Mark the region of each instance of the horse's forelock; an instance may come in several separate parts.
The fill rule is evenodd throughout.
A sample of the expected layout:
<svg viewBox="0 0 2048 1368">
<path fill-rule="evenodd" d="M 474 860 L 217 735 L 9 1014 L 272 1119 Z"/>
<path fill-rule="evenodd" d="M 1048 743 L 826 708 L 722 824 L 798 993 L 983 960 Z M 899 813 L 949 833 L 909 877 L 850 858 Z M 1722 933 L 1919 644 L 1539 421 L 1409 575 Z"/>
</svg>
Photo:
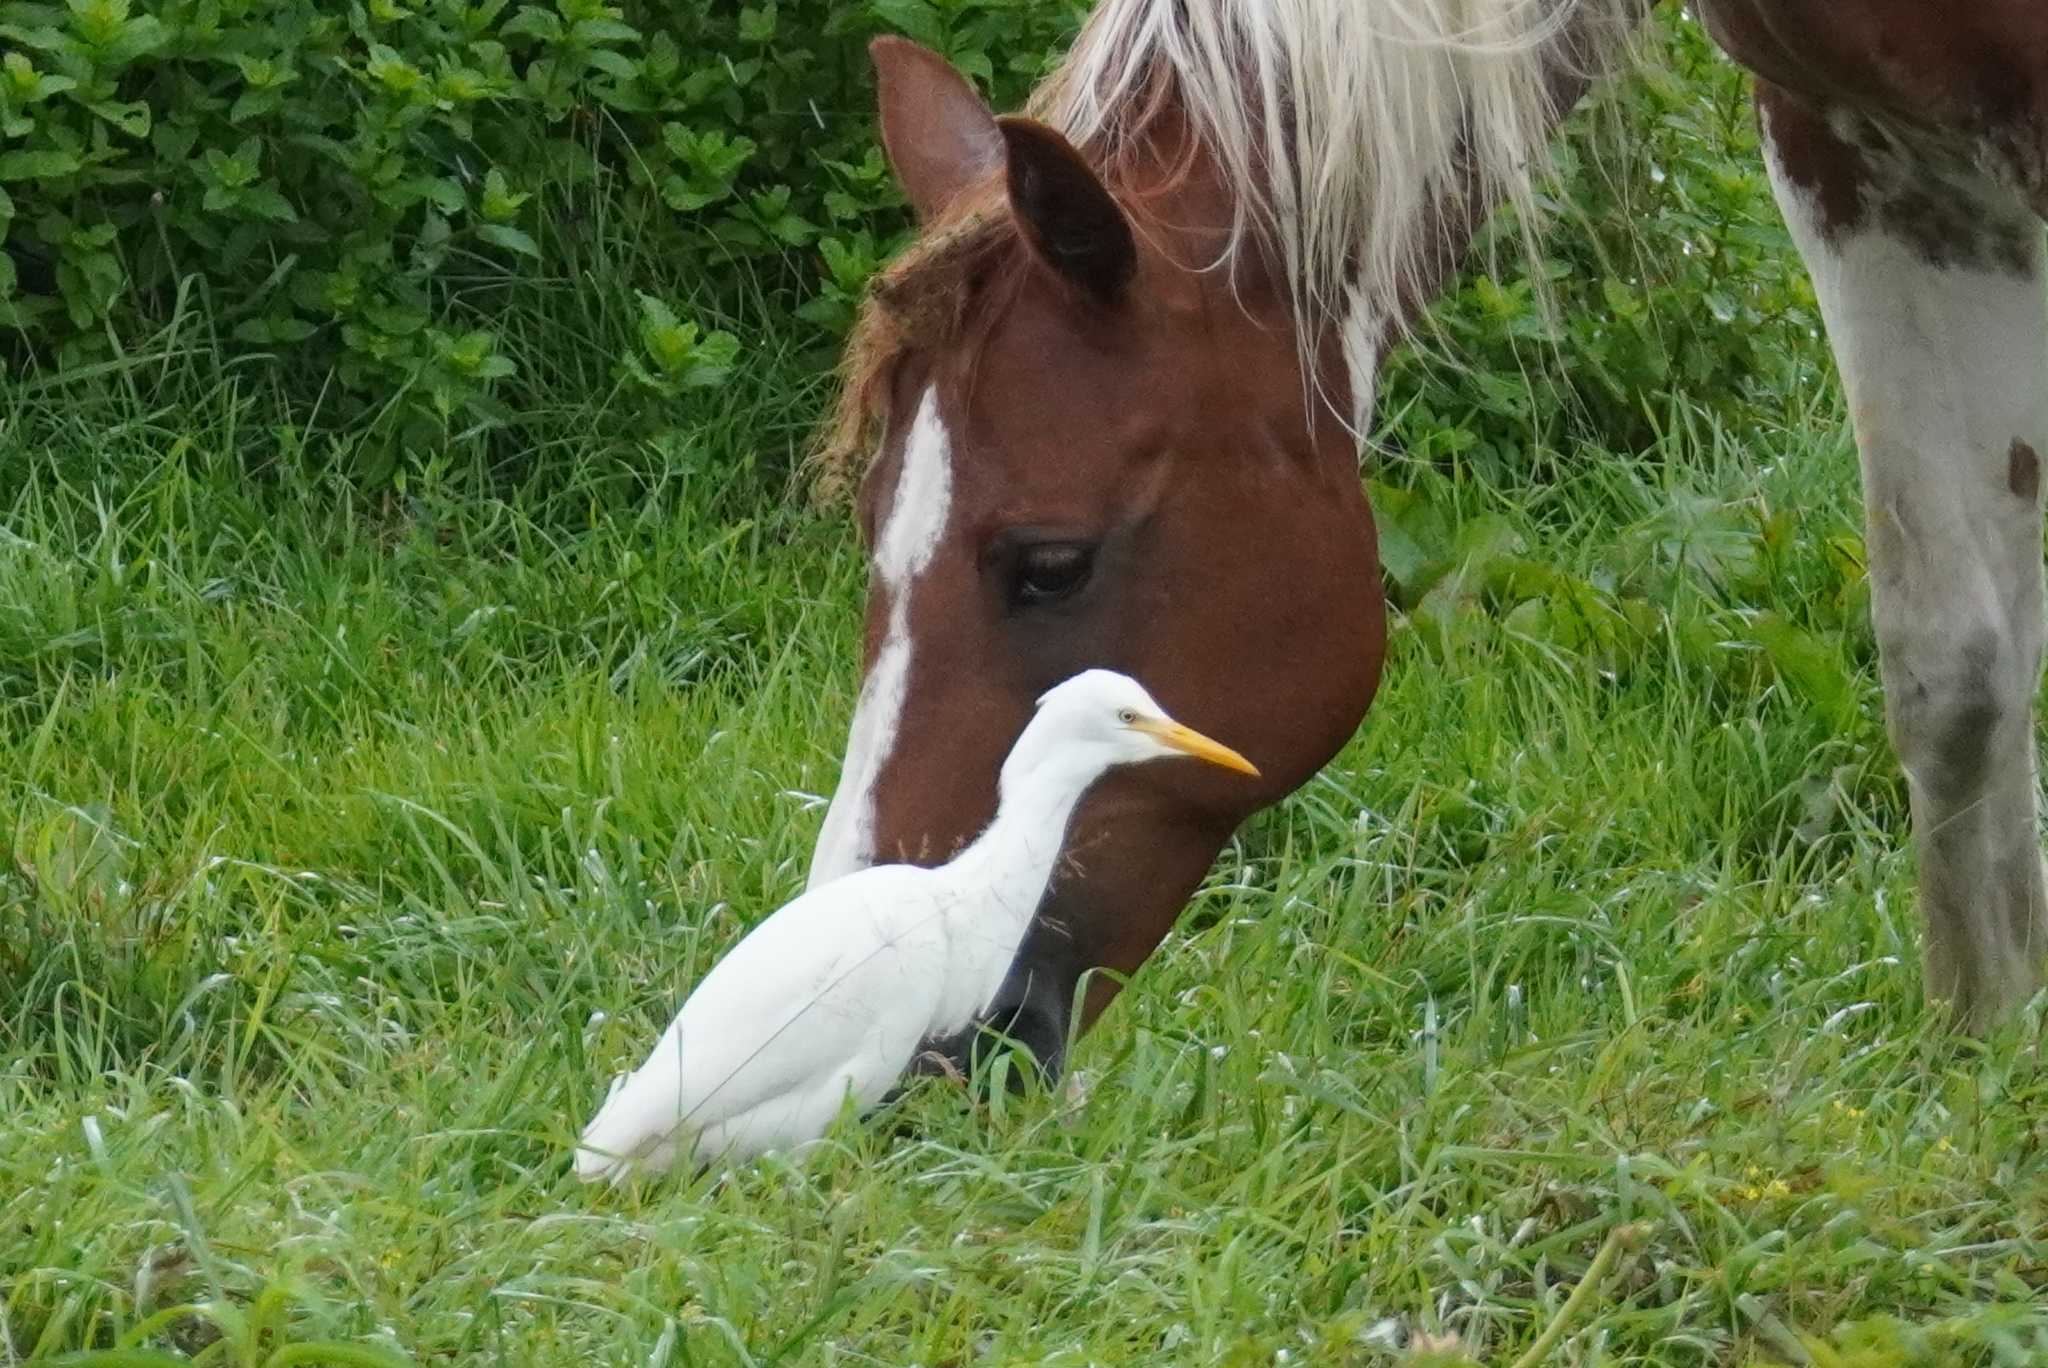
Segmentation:
<svg viewBox="0 0 2048 1368">
<path fill-rule="evenodd" d="M 910 352 L 934 350 L 963 340 L 970 332 L 969 306 L 983 293 L 976 287 L 1022 251 L 1021 231 L 994 188 L 974 196 L 925 232 L 906 252 L 870 282 L 843 352 L 834 404 L 825 421 L 813 457 L 813 492 L 825 501 L 843 498 L 856 486 L 873 457 L 880 433 L 888 421 L 891 381 L 900 362 Z"/>
</svg>

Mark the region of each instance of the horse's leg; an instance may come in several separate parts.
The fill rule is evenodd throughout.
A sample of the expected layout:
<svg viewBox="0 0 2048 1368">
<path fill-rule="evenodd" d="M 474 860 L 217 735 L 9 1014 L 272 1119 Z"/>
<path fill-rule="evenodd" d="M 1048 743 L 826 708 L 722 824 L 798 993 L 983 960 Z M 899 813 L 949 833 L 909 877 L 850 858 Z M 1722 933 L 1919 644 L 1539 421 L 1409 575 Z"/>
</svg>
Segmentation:
<svg viewBox="0 0 2048 1368">
<path fill-rule="evenodd" d="M 1958 159 L 1866 140 L 1851 117 L 1827 115 L 1759 81 L 1759 102 L 1774 188 L 1816 289 L 1851 409 L 1864 480 L 1869 568 L 1889 730 L 1909 784 L 1918 857 L 1927 996 L 1949 1004 L 1969 1029 L 1987 1026 L 2038 988 L 2048 945 L 2031 706 L 2041 678 L 2044 629 L 2040 452 L 2048 451 L 2048 295 L 2044 295 L 2041 225 L 2012 191 Z"/>
</svg>

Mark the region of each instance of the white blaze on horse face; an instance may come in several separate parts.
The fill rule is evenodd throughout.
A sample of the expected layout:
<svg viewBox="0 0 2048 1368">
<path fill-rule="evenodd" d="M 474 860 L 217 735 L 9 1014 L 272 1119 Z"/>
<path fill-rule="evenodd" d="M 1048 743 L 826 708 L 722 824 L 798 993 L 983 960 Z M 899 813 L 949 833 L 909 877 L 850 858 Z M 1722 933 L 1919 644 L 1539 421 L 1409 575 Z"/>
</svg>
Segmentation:
<svg viewBox="0 0 2048 1368">
<path fill-rule="evenodd" d="M 2009 191 L 1963 166 L 1924 171 L 1921 188 L 1973 206 L 1948 223 L 1983 225 L 1980 241 L 1956 232 L 1947 259 L 1935 262 L 1908 233 L 1887 229 L 1883 186 L 1864 195 L 1861 222 L 1831 223 L 1818 199 L 1793 181 L 1768 140 L 1773 185 L 1812 277 L 1849 402 L 1862 464 L 1873 609 L 1890 732 L 1909 785 L 1918 854 L 1928 996 L 1952 1003 L 1971 1025 L 1984 1026 L 2031 993 L 2048 949 L 2048 911 L 2038 839 L 2036 761 L 2030 709 L 2040 683 L 2044 628 L 2039 452 L 2048 451 L 2048 305 L 2038 244 L 2040 230 L 2029 219 L 2018 237 L 1998 236 L 2022 211 Z"/>
<path fill-rule="evenodd" d="M 871 567 L 873 591 L 885 595 L 887 616 L 882 641 L 859 695 L 838 786 L 818 837 L 807 887 L 816 887 L 872 863 L 874 856 L 874 789 L 896 741 L 907 691 L 913 646 L 909 626 L 909 607 L 917 576 L 928 566 L 948 526 L 952 484 L 950 436 L 940 415 L 936 387 L 925 389 L 907 438 L 890 506 L 881 526 Z"/>
</svg>

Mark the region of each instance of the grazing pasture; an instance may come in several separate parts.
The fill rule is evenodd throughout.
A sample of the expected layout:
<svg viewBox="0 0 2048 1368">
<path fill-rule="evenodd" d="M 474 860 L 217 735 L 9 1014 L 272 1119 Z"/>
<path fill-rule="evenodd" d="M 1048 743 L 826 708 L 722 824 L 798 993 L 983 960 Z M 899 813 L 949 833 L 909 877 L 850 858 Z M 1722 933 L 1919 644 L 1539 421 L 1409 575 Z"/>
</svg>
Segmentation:
<svg viewBox="0 0 2048 1368">
<path fill-rule="evenodd" d="M 117 1344 L 258 1365 L 287 1345 L 346 1344 L 327 1361 L 574 1365 L 1398 1362 L 2022 1364 L 2048 1357 L 2048 1087 L 2038 1006 L 1985 1041 L 1947 1034 L 1922 1006 L 1905 795 L 1881 727 L 1850 438 L 1731 84 L 1688 40 L 1604 113 L 1663 124 L 1637 261 L 1557 288 L 1606 305 L 1546 331 L 1522 273 L 1466 277 L 1426 346 L 1396 364 L 1371 480 L 1396 615 L 1385 684 L 1366 727 L 1316 782 L 1243 828 L 1170 938 L 1073 1056 L 1070 1085 L 968 1091 L 933 1079 L 807 1159 L 614 1191 L 579 1188 L 567 1171 L 575 1131 L 724 946 L 799 890 L 855 695 L 861 561 L 843 512 L 786 496 L 790 454 L 823 399 L 816 356 L 757 318 L 731 382 L 685 395 L 668 439 L 625 440 L 534 299 L 499 324 L 525 373 L 552 384 L 546 447 L 509 470 L 480 442 L 370 482 L 348 441 L 283 428 L 260 375 L 179 338 L 120 362 L 9 377 L 0 401 L 0 1366 Z M 1622 180 L 1585 137 L 1568 156 L 1556 258 L 1585 274 L 1601 238 L 1571 220 Z M 1674 398 L 1626 407 L 1651 332 L 1725 333 Z M 590 336 L 633 336 L 635 287 L 661 270 L 625 252 L 582 284 Z M 1642 264 L 1716 254 L 1685 318 Z M 1619 418 L 1525 422 L 1563 393 Z M 1630 433 L 1626 450 L 1588 451 L 1586 430 Z M 1597 1251 L 1619 1230 L 1596 1279 L 1563 1315 Z"/>
</svg>

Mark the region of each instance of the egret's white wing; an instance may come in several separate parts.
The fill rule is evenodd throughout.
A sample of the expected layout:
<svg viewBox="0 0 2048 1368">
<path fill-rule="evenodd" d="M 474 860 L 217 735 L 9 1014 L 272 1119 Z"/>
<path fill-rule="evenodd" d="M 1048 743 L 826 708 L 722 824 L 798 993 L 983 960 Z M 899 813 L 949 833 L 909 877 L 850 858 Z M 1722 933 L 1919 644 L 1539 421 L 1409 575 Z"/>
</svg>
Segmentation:
<svg viewBox="0 0 2048 1368">
<path fill-rule="evenodd" d="M 851 1094 L 860 1105 L 876 1102 L 900 1081 L 904 1067 L 920 1040 L 884 1029 L 859 1042 L 853 1054 L 835 1068 L 698 1133 L 694 1146 L 699 1161 L 711 1161 L 722 1154 L 739 1160 L 772 1149 L 799 1150 L 805 1142 L 823 1136 Z"/>
<path fill-rule="evenodd" d="M 848 876 L 793 902 L 735 947 L 694 991 L 677 1019 L 680 1052 L 686 1063 L 686 1091 L 698 1106 L 721 1116 L 735 1115 L 816 1078 L 827 1068 L 850 1059 L 866 1042 L 909 1032 L 913 1047 L 928 1019 L 945 969 L 940 909 L 924 871 L 887 866 Z"/>
<path fill-rule="evenodd" d="M 606 1156 L 639 1156 L 679 1128 L 701 1133 L 790 1095 L 834 1088 L 832 1112 L 849 1086 L 863 1102 L 878 1098 L 907 1064 L 930 1019 L 945 967 L 938 889 L 929 872 L 896 866 L 865 869 L 804 894 L 758 926 L 723 958 L 696 988 L 644 1064 L 617 1089 L 584 1133 L 578 1157 L 578 1174 L 592 1178 L 615 1169 Z"/>
</svg>

